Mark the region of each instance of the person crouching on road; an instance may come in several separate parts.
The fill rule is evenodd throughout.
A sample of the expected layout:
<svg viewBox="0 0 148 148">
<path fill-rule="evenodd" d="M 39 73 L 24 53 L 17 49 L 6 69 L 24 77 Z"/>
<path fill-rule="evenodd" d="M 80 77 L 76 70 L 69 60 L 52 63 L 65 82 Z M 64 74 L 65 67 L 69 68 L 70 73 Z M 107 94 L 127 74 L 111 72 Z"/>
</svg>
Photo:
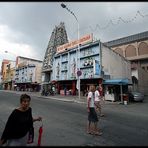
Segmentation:
<svg viewBox="0 0 148 148">
<path fill-rule="evenodd" d="M 88 116 L 87 131 L 88 134 L 98 135 L 102 135 L 102 133 L 97 129 L 98 119 L 95 109 L 94 101 L 95 97 L 95 86 L 93 85 L 91 85 L 89 91 L 87 98 L 87 104 Z"/>
</svg>

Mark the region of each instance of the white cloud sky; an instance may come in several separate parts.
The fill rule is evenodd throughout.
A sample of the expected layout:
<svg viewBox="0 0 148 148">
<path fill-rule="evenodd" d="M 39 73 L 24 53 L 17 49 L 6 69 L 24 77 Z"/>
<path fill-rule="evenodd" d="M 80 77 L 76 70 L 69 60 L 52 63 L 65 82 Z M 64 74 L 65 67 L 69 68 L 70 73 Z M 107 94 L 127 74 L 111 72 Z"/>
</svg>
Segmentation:
<svg viewBox="0 0 148 148">
<path fill-rule="evenodd" d="M 32 58 L 36 58 L 32 56 L 36 55 L 35 54 L 35 50 L 32 45 L 31 47 L 29 44 L 25 44 L 25 43 L 19 41 L 18 43 L 17 40 L 18 40 L 21 35 L 22 37 L 21 33 L 17 32 L 15 32 L 8 27 L 10 26 L 4 25 L 0 25 L 0 56 L 2 59 L 6 59 L 15 60 L 16 58 L 16 56 L 23 56 Z"/>
<path fill-rule="evenodd" d="M 4 58 L 14 60 L 16 55 L 28 57 L 35 58 L 39 60 L 43 60 L 46 49 L 52 32 L 55 26 L 60 24 L 60 22 L 64 22 L 66 27 L 67 34 L 69 39 L 73 40 L 77 39 L 77 23 L 74 17 L 65 9 L 60 6 L 61 2 L 0 2 L 0 64 Z M 141 32 L 148 31 L 148 2 L 64 2 L 71 11 L 75 14 L 78 19 L 80 27 L 80 37 L 86 34 L 93 33 L 96 38 L 104 42 L 112 40 Z M 110 25 L 105 29 L 100 29 L 95 26 L 100 25 L 101 27 L 105 27 L 111 19 L 116 24 L 120 16 L 125 20 L 129 20 L 135 17 L 135 16 L 139 10 L 141 14 L 146 15 L 143 17 L 138 14 L 135 20 L 129 23 L 123 23 L 122 21 L 117 25 Z M 7 49 L 8 53 L 4 53 Z"/>
</svg>

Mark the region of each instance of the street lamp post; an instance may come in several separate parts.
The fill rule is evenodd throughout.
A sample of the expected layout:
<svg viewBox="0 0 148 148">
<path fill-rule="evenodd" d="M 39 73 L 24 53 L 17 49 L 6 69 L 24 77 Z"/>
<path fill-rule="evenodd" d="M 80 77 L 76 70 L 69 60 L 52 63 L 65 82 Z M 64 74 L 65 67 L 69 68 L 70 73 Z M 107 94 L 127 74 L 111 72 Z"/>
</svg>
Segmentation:
<svg viewBox="0 0 148 148">
<path fill-rule="evenodd" d="M 5 53 L 8 53 L 9 55 L 9 53 L 15 56 L 16 58 L 17 55 L 11 52 L 9 52 L 6 50 L 5 49 Z"/>
<path fill-rule="evenodd" d="M 77 57 L 77 76 L 78 90 L 78 94 L 80 100 L 80 75 L 78 73 L 80 70 L 79 65 L 80 67 L 80 47 L 78 42 L 78 46 Z M 68 8 L 67 7 L 66 5 L 62 3 L 61 6 L 63 8 L 67 9 L 68 11 L 69 12 L 74 16 L 77 22 L 77 27 L 78 35 L 77 36 L 79 41 L 79 22 L 77 18 L 73 12 Z M 79 52 L 79 57 L 78 55 Z"/>
<path fill-rule="evenodd" d="M 11 55 L 15 56 L 15 60 L 14 63 L 15 61 L 15 66 L 14 66 L 16 70 L 17 66 L 16 68 L 16 63 L 17 59 L 16 61 L 17 55 L 11 52 L 9 52 L 6 50 L 5 49 L 5 53 L 9 54 L 13 54 Z M 13 61 L 13 60 L 9 60 L 12 61 Z"/>
</svg>

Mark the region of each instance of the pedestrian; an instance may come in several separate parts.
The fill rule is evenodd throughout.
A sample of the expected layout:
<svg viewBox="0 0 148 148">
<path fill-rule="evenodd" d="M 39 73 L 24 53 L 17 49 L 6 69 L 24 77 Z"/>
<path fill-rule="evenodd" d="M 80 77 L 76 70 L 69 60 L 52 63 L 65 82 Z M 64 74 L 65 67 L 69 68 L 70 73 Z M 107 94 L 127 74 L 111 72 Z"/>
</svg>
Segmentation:
<svg viewBox="0 0 148 148">
<path fill-rule="evenodd" d="M 87 132 L 88 134 L 97 135 L 102 135 L 102 133 L 98 130 L 97 126 L 98 122 L 98 118 L 95 110 L 95 102 L 94 104 L 95 98 L 95 86 L 93 85 L 91 85 L 88 93 L 87 100 L 87 105 L 88 117 L 87 128 Z"/>
<path fill-rule="evenodd" d="M 22 94 L 20 97 L 20 106 L 14 109 L 8 118 L 7 122 L 6 123 L 5 127 L 0 140 L 0 145 L 2 145 L 6 144 L 8 146 L 26 146 L 28 142 L 29 134 L 30 129 L 33 129 L 33 122 L 37 121 L 41 121 L 42 119 L 41 117 L 35 118 L 32 117 L 32 108 L 30 106 L 31 97 L 30 96 L 26 94 Z"/>
<path fill-rule="evenodd" d="M 64 87 L 64 95 L 66 96 L 67 89 L 68 88 Z"/>
<path fill-rule="evenodd" d="M 55 86 L 52 86 L 52 95 L 55 95 Z"/>
<path fill-rule="evenodd" d="M 98 90 L 100 94 L 100 105 L 101 109 L 100 116 L 102 117 L 106 115 L 102 114 L 102 106 L 101 101 L 104 105 L 105 103 L 105 98 L 103 94 L 103 89 L 102 84 L 99 84 Z"/>
<path fill-rule="evenodd" d="M 45 94 L 45 88 L 43 87 L 41 94 L 43 97 Z"/>
<path fill-rule="evenodd" d="M 99 91 L 99 87 L 97 85 L 95 92 L 95 109 L 98 115 L 98 116 L 102 117 L 105 115 L 103 114 L 102 113 L 101 100 L 101 96 Z"/>
</svg>

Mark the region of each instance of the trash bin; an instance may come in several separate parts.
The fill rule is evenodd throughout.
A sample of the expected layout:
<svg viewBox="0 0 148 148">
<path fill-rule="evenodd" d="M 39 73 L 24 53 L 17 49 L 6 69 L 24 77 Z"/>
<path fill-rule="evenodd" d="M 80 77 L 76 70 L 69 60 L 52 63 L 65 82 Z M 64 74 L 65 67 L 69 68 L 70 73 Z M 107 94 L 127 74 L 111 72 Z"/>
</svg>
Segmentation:
<svg viewBox="0 0 148 148">
<path fill-rule="evenodd" d="M 124 105 L 127 105 L 129 100 L 128 94 L 123 94 L 123 101 Z"/>
</svg>

